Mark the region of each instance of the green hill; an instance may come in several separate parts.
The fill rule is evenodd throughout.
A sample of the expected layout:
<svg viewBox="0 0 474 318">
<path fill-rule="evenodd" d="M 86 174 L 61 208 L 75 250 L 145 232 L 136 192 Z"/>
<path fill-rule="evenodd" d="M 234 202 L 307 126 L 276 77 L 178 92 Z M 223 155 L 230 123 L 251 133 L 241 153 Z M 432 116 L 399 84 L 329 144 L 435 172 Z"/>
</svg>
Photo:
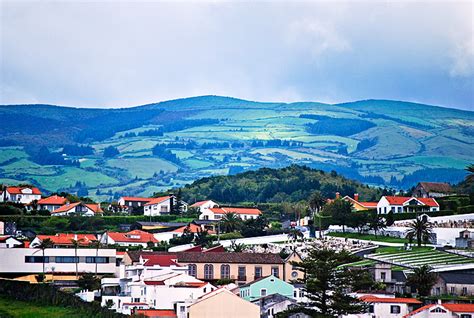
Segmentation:
<svg viewBox="0 0 474 318">
<path fill-rule="evenodd" d="M 0 105 L 0 183 L 33 183 L 48 191 L 78 191 L 103 200 L 123 194 L 146 195 L 187 184 L 204 177 L 231 174 L 265 167 L 276 168 L 299 164 L 326 171 L 334 170 L 348 177 L 368 184 L 407 188 L 420 180 L 458 182 L 465 176 L 464 168 L 474 159 L 474 112 L 397 101 L 371 100 L 332 105 L 312 102 L 296 103 L 263 103 L 218 96 L 204 96 L 174 100 L 124 109 L 91 109 L 41 105 Z M 120 153 L 114 157 L 104 157 L 104 149 L 116 148 Z M 73 147 L 62 148 L 71 145 L 91 146 L 89 153 Z"/>
</svg>

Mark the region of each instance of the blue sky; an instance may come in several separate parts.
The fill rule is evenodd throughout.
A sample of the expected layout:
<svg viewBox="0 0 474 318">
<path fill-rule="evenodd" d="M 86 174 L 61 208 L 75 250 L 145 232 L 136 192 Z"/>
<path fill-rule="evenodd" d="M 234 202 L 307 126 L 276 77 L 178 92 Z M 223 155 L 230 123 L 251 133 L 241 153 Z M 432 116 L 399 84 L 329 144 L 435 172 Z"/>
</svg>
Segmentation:
<svg viewBox="0 0 474 318">
<path fill-rule="evenodd" d="M 373 98 L 403 100 L 474 110 L 474 54 L 473 1 L 467 1 L 329 1 L 288 2 L 278 1 L 213 2 L 101 1 L 26 1 L 0 0 L 1 53 L 0 104 L 41 103 L 91 107 L 124 107 L 182 97 L 211 94 L 230 96 L 259 101 L 315 101 L 333 103 Z"/>
</svg>

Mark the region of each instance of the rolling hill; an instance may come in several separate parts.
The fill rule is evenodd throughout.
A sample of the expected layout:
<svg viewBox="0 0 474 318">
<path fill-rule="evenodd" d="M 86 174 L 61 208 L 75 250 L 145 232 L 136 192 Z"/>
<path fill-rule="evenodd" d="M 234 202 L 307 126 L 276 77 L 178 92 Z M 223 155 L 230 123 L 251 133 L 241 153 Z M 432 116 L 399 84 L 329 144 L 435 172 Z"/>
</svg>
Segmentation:
<svg viewBox="0 0 474 318">
<path fill-rule="evenodd" d="M 371 100 L 339 104 L 328 104 L 308 102 L 294 103 L 263 103 L 218 96 L 204 96 L 174 100 L 129 108 L 111 109 L 94 109 L 41 105 L 0 105 L 0 183 L 32 183 L 49 192 L 60 190 L 87 193 L 97 199 L 107 199 L 125 194 L 146 195 L 183 185 L 204 177 L 231 174 L 263 167 L 277 168 L 297 164 L 327 171 L 334 170 L 348 177 L 368 184 L 407 188 L 420 180 L 458 182 L 465 176 L 464 168 L 474 159 L 474 112 L 397 101 Z M 104 158 L 104 150 L 109 147 L 117 148 L 119 155 Z"/>
</svg>

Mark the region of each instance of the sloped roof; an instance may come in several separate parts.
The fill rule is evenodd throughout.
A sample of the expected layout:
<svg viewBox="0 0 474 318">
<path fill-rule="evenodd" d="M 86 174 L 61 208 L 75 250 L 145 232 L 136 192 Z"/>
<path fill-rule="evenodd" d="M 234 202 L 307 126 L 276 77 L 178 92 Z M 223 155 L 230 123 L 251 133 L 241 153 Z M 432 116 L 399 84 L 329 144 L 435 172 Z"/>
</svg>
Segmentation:
<svg viewBox="0 0 474 318">
<path fill-rule="evenodd" d="M 36 187 L 23 187 L 9 186 L 11 187 L 7 187 L 6 191 L 11 194 L 23 194 L 22 190 L 25 189 L 30 189 L 32 190 L 32 194 L 39 195 L 41 195 L 41 191 Z"/>
<path fill-rule="evenodd" d="M 93 234 L 83 234 L 63 233 L 59 233 L 55 235 L 37 235 L 37 238 L 41 240 L 42 241 L 46 239 L 50 239 L 55 245 L 72 245 L 72 240 L 77 240 L 77 241 L 81 240 L 80 245 L 90 245 L 93 241 L 97 240 L 97 237 Z"/>
<path fill-rule="evenodd" d="M 220 214 L 233 213 L 237 214 L 256 215 L 261 215 L 262 213 L 259 209 L 255 208 L 249 208 L 229 207 L 221 207 L 219 208 L 211 208 L 210 211 L 211 211 L 215 214 Z"/>
<path fill-rule="evenodd" d="M 144 266 L 153 266 L 158 265 L 163 267 L 176 266 L 181 266 L 175 262 L 176 258 L 176 254 L 162 254 L 156 255 L 150 254 L 148 255 L 142 255 L 142 258 L 146 260 L 144 264 Z"/>
<path fill-rule="evenodd" d="M 404 316 L 402 317 L 405 318 L 410 317 L 416 314 L 434 307 L 438 306 L 443 308 L 443 307 L 448 310 L 455 313 L 474 313 L 474 304 L 458 304 L 448 303 L 444 303 L 442 304 L 429 304 L 419 308 L 411 312 Z"/>
<path fill-rule="evenodd" d="M 203 231 L 201 227 L 192 223 L 189 224 L 189 225 L 178 228 L 172 231 L 172 232 L 179 233 L 184 233 L 184 231 L 188 228 L 191 233 L 196 233 L 201 232 Z M 215 234 L 215 231 L 209 230 L 208 229 L 208 233 L 211 234 Z"/>
<path fill-rule="evenodd" d="M 408 201 L 413 200 L 417 200 L 423 204 L 432 207 L 438 207 L 439 205 L 435 199 L 431 198 L 418 198 L 414 197 L 396 196 L 385 196 L 390 205 L 403 205 Z"/>
<path fill-rule="evenodd" d="M 187 252 L 182 252 L 177 254 L 178 263 L 237 263 L 246 264 L 244 263 L 253 264 L 283 264 L 284 262 L 281 257 L 277 254 L 269 253 L 237 253 L 233 252 L 215 253 Z"/>
<path fill-rule="evenodd" d="M 431 182 L 421 182 L 418 184 L 426 190 L 424 191 L 431 192 L 445 193 L 449 193 L 453 192 L 453 190 L 451 186 L 447 183 Z"/>
<path fill-rule="evenodd" d="M 170 196 L 163 196 L 165 197 L 160 197 L 151 199 L 148 203 L 144 204 L 147 205 L 151 205 L 158 204 L 170 199 L 172 197 Z"/>
<path fill-rule="evenodd" d="M 54 211 L 51 212 L 51 214 L 53 214 L 67 212 L 76 207 L 77 206 L 82 205 L 87 207 L 87 208 L 91 210 L 95 213 L 103 213 L 103 211 L 100 206 L 99 204 L 84 203 L 80 202 L 77 202 L 73 203 L 65 204 L 60 207 Z"/>
<path fill-rule="evenodd" d="M 177 316 L 174 310 L 169 309 L 140 309 L 135 311 L 137 315 L 141 315 L 147 317 L 159 318 L 164 317 L 177 317 Z"/>
<path fill-rule="evenodd" d="M 359 299 L 365 302 L 372 303 L 396 303 L 415 304 L 421 304 L 422 302 L 414 298 L 396 298 L 384 297 L 384 298 L 371 295 L 367 295 L 359 297 Z"/>
<path fill-rule="evenodd" d="M 439 205 L 435 199 L 433 198 L 416 198 L 425 205 L 432 207 L 438 207 Z"/>
<path fill-rule="evenodd" d="M 146 243 L 150 242 L 157 243 L 158 241 L 153 235 L 153 234 L 143 231 L 139 230 L 134 230 L 126 233 L 114 232 L 108 232 L 107 235 L 116 242 L 129 242 L 142 243 Z"/>
<path fill-rule="evenodd" d="M 41 205 L 61 205 L 65 204 L 67 200 L 66 198 L 61 196 L 54 195 L 52 196 L 38 200 L 38 204 Z"/>
<path fill-rule="evenodd" d="M 206 203 L 212 201 L 210 200 L 205 200 L 203 201 L 199 201 L 191 205 L 190 207 L 199 207 L 205 204 Z"/>
</svg>

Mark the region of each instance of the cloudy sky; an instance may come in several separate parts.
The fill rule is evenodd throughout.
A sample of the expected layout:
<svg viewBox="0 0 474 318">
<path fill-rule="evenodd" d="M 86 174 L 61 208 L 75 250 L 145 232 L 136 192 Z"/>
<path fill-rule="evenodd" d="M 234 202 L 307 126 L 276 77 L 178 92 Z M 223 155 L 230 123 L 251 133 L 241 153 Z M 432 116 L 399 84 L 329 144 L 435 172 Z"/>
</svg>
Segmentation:
<svg viewBox="0 0 474 318">
<path fill-rule="evenodd" d="M 189 96 L 212 94 L 262 101 L 316 101 L 332 103 L 372 98 L 404 100 L 474 110 L 474 39 L 473 2 L 439 1 L 314 1 L 303 2 L 263 1 L 207 2 L 175 1 L 171 2 L 149 1 L 41 1 L 0 0 L 1 55 L 0 104 L 41 103 L 93 107 L 124 107 Z"/>
</svg>

